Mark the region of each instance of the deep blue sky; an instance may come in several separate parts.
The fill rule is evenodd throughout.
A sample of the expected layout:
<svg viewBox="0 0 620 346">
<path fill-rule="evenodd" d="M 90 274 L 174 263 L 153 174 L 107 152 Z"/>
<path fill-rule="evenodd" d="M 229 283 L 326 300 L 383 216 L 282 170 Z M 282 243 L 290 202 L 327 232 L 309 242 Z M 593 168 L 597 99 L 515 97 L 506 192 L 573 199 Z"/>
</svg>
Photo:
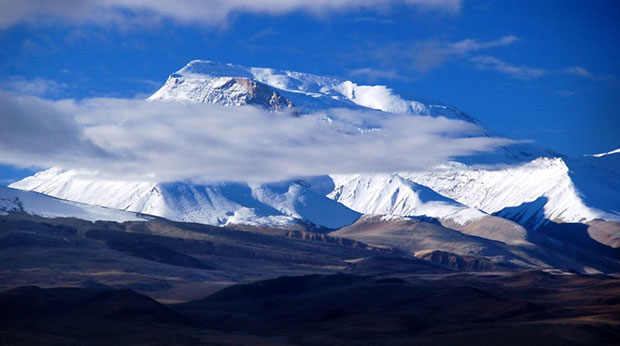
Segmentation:
<svg viewBox="0 0 620 346">
<path fill-rule="evenodd" d="M 528 139 L 571 156 L 610 151 L 620 147 L 620 56 L 620 1 L 490 1 L 463 1 L 458 11 L 422 8 L 397 2 L 388 7 L 363 9 L 343 7 L 337 10 L 295 10 L 276 15 L 238 11 L 216 22 L 166 18 L 157 21 L 142 20 L 139 12 L 128 11 L 128 23 L 69 19 L 65 16 L 38 21 L 34 15 L 27 21 L 8 22 L 0 32 L 0 87 L 52 99 L 71 98 L 79 99 L 96 96 L 142 97 L 155 91 L 169 75 L 194 58 L 254 66 L 272 67 L 333 76 L 361 83 L 385 84 L 404 96 L 435 99 L 455 106 L 478 119 L 488 128 L 517 139 Z M 29 173 L 0 165 L 0 185 Z"/>
</svg>

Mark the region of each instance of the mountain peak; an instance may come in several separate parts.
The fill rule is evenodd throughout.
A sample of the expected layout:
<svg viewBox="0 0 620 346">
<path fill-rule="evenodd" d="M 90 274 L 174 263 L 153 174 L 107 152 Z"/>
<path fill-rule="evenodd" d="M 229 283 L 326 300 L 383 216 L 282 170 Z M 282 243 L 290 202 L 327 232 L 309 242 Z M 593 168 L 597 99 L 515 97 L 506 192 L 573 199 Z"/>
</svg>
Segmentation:
<svg viewBox="0 0 620 346">
<path fill-rule="evenodd" d="M 307 114 L 332 108 L 370 109 L 393 113 L 402 113 L 429 116 L 441 116 L 452 119 L 456 119 L 478 124 L 477 120 L 454 107 L 438 103 L 427 103 L 403 98 L 385 85 L 361 85 L 348 80 L 342 81 L 335 78 L 299 72 L 260 67 L 249 67 L 228 63 L 220 63 L 207 60 L 192 60 L 185 66 L 170 76 L 164 86 L 148 99 L 150 100 L 171 101 L 187 101 L 228 105 L 257 104 L 276 111 L 284 106 L 290 107 L 294 104 L 301 113 Z M 276 107 L 265 100 L 254 102 L 245 102 L 244 99 L 252 99 L 239 88 L 221 88 L 221 85 L 228 83 L 232 79 L 247 79 L 246 84 L 252 82 L 260 84 L 278 99 L 286 100 Z"/>
</svg>

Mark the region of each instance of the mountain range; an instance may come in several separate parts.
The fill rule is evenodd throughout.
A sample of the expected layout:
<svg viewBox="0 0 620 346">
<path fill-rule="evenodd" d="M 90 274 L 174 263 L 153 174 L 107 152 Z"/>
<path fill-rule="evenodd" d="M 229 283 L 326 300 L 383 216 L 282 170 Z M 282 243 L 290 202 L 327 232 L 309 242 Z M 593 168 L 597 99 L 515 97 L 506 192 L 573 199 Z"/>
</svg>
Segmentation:
<svg viewBox="0 0 620 346">
<path fill-rule="evenodd" d="M 47 216 L 74 214 L 77 218 L 126 221 L 151 215 L 177 221 L 223 226 L 303 228 L 399 249 L 423 258 L 439 251 L 491 258 L 493 262 L 521 266 L 563 266 L 544 257 L 542 250 L 548 236 L 566 241 L 558 230 L 564 225 L 583 225 L 585 232 L 601 246 L 616 250 L 620 245 L 620 154 L 618 150 L 590 156 L 571 158 L 533 144 L 516 142 L 492 152 L 454 158 L 450 161 L 415 171 L 366 174 L 334 174 L 269 183 L 225 182 L 214 184 L 197 184 L 185 182 L 164 182 L 151 179 L 127 180 L 106 177 L 96 172 L 54 167 L 0 189 L 0 211 L 18 210 L 33 214 Z M 162 87 L 149 98 L 149 102 L 197 102 L 218 104 L 230 107 L 253 106 L 294 117 L 303 117 L 311 113 L 324 112 L 329 119 L 329 109 L 369 110 L 388 115 L 393 113 L 453 119 L 480 126 L 483 136 L 498 135 L 475 119 L 454 107 L 437 102 L 425 102 L 404 99 L 385 86 L 371 86 L 303 73 L 195 60 L 171 75 Z M 393 231 L 413 230 L 420 222 L 428 226 L 427 233 L 411 234 Z M 62 205 L 67 211 L 51 213 L 41 194 L 50 196 L 48 205 Z M 583 265 L 579 269 L 590 268 L 617 268 L 618 260 L 613 255 L 610 265 L 595 266 Z"/>
</svg>

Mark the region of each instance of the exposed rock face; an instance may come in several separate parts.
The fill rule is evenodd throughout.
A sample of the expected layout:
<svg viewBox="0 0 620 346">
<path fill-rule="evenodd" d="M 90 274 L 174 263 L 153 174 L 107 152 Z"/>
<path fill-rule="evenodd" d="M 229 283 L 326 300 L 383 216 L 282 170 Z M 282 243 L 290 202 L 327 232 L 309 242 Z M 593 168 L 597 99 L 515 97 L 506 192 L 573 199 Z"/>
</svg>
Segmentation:
<svg viewBox="0 0 620 346">
<path fill-rule="evenodd" d="M 273 88 L 263 83 L 244 77 L 207 77 L 200 79 L 185 79 L 177 75 L 173 74 L 169 78 L 164 86 L 149 99 L 163 101 L 176 101 L 183 99 L 188 101 L 218 104 L 229 106 L 254 105 L 277 112 L 281 112 L 294 107 L 293 103 Z"/>
<path fill-rule="evenodd" d="M 248 94 L 243 101 L 247 104 L 254 104 L 262 106 L 268 106 L 275 111 L 282 111 L 285 109 L 293 107 L 293 103 L 268 86 L 264 84 L 245 78 L 233 78 L 233 81 L 247 90 Z"/>
<path fill-rule="evenodd" d="M 423 259 L 455 269 L 471 271 L 477 271 L 488 270 L 493 267 L 492 263 L 486 258 L 477 256 L 469 256 L 465 255 L 463 256 L 453 253 L 436 250 L 434 251 L 421 251 L 415 254 L 415 257 Z"/>
</svg>

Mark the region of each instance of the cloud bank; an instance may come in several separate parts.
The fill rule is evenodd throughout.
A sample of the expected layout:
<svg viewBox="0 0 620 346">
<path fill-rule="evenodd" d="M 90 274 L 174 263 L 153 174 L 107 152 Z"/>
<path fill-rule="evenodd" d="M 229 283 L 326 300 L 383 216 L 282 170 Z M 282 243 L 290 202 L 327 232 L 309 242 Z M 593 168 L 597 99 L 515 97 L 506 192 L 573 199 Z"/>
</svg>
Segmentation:
<svg viewBox="0 0 620 346">
<path fill-rule="evenodd" d="M 299 0 L 180 0 L 173 1 L 165 0 L 25 0 L 18 1 L 9 0 L 0 0 L 0 28 L 5 28 L 20 22 L 28 21 L 33 22 L 37 19 L 44 18 L 59 19 L 78 23 L 85 22 L 124 24 L 129 20 L 139 24 L 143 24 L 164 19 L 169 19 L 182 23 L 196 23 L 210 25 L 218 24 L 224 21 L 234 12 L 242 12 L 280 14 L 288 13 L 294 11 L 306 11 L 319 14 L 334 10 L 353 10 L 363 8 L 380 8 L 389 6 L 393 4 L 407 4 L 423 9 L 433 9 L 451 12 L 458 12 L 461 5 L 461 0 L 315 0 L 311 1 Z"/>
<path fill-rule="evenodd" d="M 126 178 L 155 179 L 159 181 L 177 181 L 182 180 L 199 182 L 234 181 L 275 181 L 301 176 L 311 176 L 332 173 L 366 173 L 421 169 L 453 157 L 487 151 L 513 142 L 509 139 L 485 137 L 481 129 L 470 123 L 442 118 L 393 114 L 374 111 L 359 111 L 335 109 L 302 117 L 272 113 L 253 107 L 227 107 L 216 105 L 175 103 L 105 98 L 88 99 L 79 102 L 72 100 L 52 101 L 34 97 L 17 96 L 2 92 L 0 98 L 0 162 L 13 165 L 46 167 L 59 166 L 66 168 L 97 170 L 104 174 Z"/>
</svg>

